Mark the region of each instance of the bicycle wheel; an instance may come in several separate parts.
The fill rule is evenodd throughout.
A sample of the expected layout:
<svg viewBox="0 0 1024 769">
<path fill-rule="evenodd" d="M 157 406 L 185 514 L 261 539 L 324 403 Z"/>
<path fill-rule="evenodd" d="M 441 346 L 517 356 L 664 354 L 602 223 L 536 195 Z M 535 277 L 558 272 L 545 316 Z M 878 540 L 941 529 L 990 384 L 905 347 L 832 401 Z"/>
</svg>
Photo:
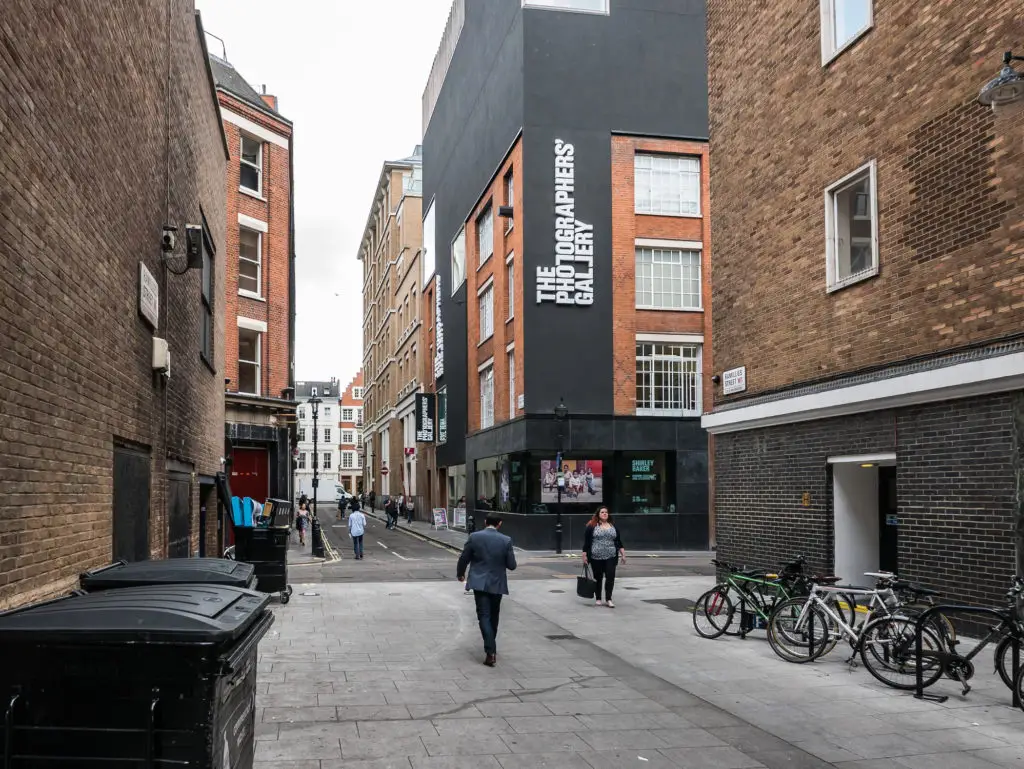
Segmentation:
<svg viewBox="0 0 1024 769">
<path fill-rule="evenodd" d="M 1013 669 L 1012 665 L 1013 637 L 1009 636 L 1002 638 L 997 646 L 994 654 L 996 669 L 1000 677 L 1009 689 L 1013 690 Z M 1019 662 L 1021 669 L 1024 669 L 1024 643 L 1022 643 Z"/>
<path fill-rule="evenodd" d="M 854 596 L 844 593 L 827 593 L 823 599 L 828 606 L 852 628 L 856 626 L 857 615 L 856 610 L 856 600 Z"/>
<path fill-rule="evenodd" d="M 809 605 L 806 598 L 799 597 L 784 601 L 777 607 L 769 622 L 767 636 L 773 651 L 784 660 L 795 663 L 805 663 L 817 658 L 829 644 L 829 622 L 825 614 L 817 606 Z"/>
<path fill-rule="evenodd" d="M 940 612 L 936 612 L 929 619 L 929 624 L 943 642 L 946 648 L 953 648 L 956 643 L 956 631 L 954 626 L 947 616 Z M 920 617 L 924 612 L 933 607 L 929 604 L 917 603 L 912 603 L 899 606 L 899 612 L 915 619 Z M 1008 688 L 1013 684 L 1009 676 L 1005 681 Z"/>
<path fill-rule="evenodd" d="M 720 585 L 698 597 L 693 610 L 693 621 L 694 627 L 698 634 L 705 638 L 714 639 L 726 632 L 733 618 L 734 607 L 725 587 Z"/>
<path fill-rule="evenodd" d="M 1016 693 L 1018 702 L 1021 709 L 1024 710 L 1024 666 L 1021 666 L 1012 690 Z"/>
<path fill-rule="evenodd" d="M 861 658 L 864 665 L 876 679 L 896 689 L 911 690 L 916 688 L 918 664 L 916 657 L 915 621 L 904 617 L 889 616 L 877 619 L 868 624 L 863 630 L 859 641 Z M 922 679 L 924 688 L 930 686 L 942 677 L 942 666 L 935 657 L 922 659 Z M 922 650 L 936 652 L 943 649 L 941 640 L 929 625 L 922 628 Z"/>
</svg>

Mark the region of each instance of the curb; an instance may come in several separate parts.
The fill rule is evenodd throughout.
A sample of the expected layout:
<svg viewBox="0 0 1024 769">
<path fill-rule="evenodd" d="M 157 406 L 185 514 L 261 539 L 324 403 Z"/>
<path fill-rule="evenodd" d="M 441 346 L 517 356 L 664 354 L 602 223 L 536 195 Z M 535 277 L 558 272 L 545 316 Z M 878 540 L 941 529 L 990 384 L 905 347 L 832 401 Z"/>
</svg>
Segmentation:
<svg viewBox="0 0 1024 769">
<path fill-rule="evenodd" d="M 425 542 L 437 545 L 450 551 L 456 554 L 461 554 L 462 550 L 461 548 L 450 543 L 410 529 L 398 526 L 395 530 Z M 379 522 L 386 522 L 386 517 L 378 515 L 376 511 L 369 512 L 363 510 L 364 514 L 372 517 Z"/>
</svg>

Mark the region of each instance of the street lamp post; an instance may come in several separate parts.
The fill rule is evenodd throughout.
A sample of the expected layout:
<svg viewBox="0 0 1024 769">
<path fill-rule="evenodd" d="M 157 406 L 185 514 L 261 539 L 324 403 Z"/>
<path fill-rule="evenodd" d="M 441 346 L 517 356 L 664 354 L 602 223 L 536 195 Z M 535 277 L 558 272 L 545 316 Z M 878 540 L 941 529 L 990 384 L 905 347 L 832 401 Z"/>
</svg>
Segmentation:
<svg viewBox="0 0 1024 769">
<path fill-rule="evenodd" d="M 997 77 L 986 84 L 979 93 L 978 100 L 983 105 L 990 106 L 994 109 L 1012 104 L 1024 100 L 1024 75 L 1015 71 L 1012 65 L 1013 61 L 1024 61 L 1024 57 L 1013 55 L 1012 51 L 1007 51 L 1003 57 L 1003 67 Z"/>
<path fill-rule="evenodd" d="M 562 491 L 564 484 L 564 478 L 562 474 L 562 456 L 564 448 L 563 443 L 563 425 L 568 415 L 568 409 L 561 398 L 554 410 L 554 414 L 557 430 L 556 478 L 557 498 L 555 534 L 555 549 L 557 554 L 561 554 L 563 550 L 562 546 L 563 538 L 562 509 Z"/>
<path fill-rule="evenodd" d="M 319 407 L 322 402 L 319 397 L 315 396 L 309 400 L 312 413 L 313 427 L 313 476 L 312 485 L 313 489 L 312 504 L 311 549 L 311 556 L 324 558 L 324 550 L 321 529 L 317 513 L 318 508 L 317 501 L 319 480 L 318 427 L 318 417 Z"/>
</svg>

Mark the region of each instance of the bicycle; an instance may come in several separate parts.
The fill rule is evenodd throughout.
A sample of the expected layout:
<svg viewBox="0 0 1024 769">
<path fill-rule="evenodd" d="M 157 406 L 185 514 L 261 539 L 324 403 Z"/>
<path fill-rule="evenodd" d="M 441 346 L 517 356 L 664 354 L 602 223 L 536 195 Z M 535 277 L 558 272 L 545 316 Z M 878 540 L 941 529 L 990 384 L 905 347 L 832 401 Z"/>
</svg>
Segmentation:
<svg viewBox="0 0 1024 769">
<path fill-rule="evenodd" d="M 990 644 L 999 639 L 993 653 L 995 669 L 1006 686 L 1018 694 L 1018 699 L 1024 696 L 1024 677 L 1019 674 L 1016 682 L 1012 676 L 1012 657 L 1014 645 L 1024 651 L 1024 621 L 1017 602 L 1024 591 L 1024 578 L 1015 576 L 1012 588 L 1006 593 L 1007 607 L 1003 609 L 991 609 L 986 612 L 999 617 L 999 621 L 966 655 L 956 652 L 958 641 L 939 633 L 941 644 L 937 649 L 922 650 L 922 662 L 931 661 L 922 677 L 922 688 L 927 688 L 944 676 L 960 682 L 964 696 L 972 690 L 969 682 L 975 674 L 974 659 Z M 894 688 L 908 690 L 917 689 L 916 670 L 918 666 L 914 633 L 918 618 L 913 618 L 909 628 L 903 617 L 887 617 L 878 619 L 865 629 L 861 655 L 864 665 L 876 679 Z M 943 612 L 957 608 L 938 606 L 931 610 L 943 620 L 943 625 L 950 622 Z M 913 681 L 899 677 L 910 675 L 906 669 L 912 666 Z"/>
<path fill-rule="evenodd" d="M 860 648 L 863 631 L 878 616 L 890 617 L 908 606 L 908 597 L 918 601 L 921 595 L 931 595 L 935 592 L 895 579 L 894 575 L 887 573 L 870 573 L 878 579 L 874 588 L 813 584 L 808 597 L 797 597 L 781 603 L 773 614 L 768 629 L 768 641 L 778 656 L 790 662 L 804 663 L 816 660 L 831 652 L 843 636 L 848 640 L 853 650 L 847 662 L 852 665 Z M 868 596 L 866 605 L 862 610 L 868 615 L 863 622 L 849 621 L 835 610 L 833 595 L 856 596 Z M 935 630 L 925 628 L 927 639 L 937 649 L 941 643 Z M 905 618 L 912 627 L 913 620 Z"/>
<path fill-rule="evenodd" d="M 727 634 L 743 638 L 761 622 L 767 627 L 773 613 L 780 603 L 793 597 L 808 594 L 813 580 L 828 580 L 839 581 L 838 577 L 807 577 L 802 573 L 806 560 L 802 555 L 782 566 L 778 573 L 735 566 L 719 559 L 711 562 L 728 572 L 726 579 L 698 598 L 693 611 L 693 624 L 699 635 L 711 639 Z M 843 603 L 853 617 L 854 604 L 851 598 L 847 595 L 836 598 L 833 602 L 837 610 L 843 610 Z M 738 630 L 730 631 L 738 603 L 740 620 Z M 701 619 L 707 620 L 710 629 L 701 626 Z"/>
</svg>

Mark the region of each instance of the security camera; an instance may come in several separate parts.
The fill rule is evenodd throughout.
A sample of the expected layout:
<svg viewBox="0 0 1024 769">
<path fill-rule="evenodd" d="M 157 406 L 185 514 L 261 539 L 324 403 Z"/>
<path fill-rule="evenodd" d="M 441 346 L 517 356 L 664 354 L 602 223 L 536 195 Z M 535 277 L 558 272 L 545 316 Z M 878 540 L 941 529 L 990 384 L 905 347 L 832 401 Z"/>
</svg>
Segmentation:
<svg viewBox="0 0 1024 769">
<path fill-rule="evenodd" d="M 177 228 L 166 224 L 163 228 L 163 232 L 161 242 L 161 248 L 164 253 L 169 253 L 174 251 L 176 244 L 176 234 Z"/>
</svg>

